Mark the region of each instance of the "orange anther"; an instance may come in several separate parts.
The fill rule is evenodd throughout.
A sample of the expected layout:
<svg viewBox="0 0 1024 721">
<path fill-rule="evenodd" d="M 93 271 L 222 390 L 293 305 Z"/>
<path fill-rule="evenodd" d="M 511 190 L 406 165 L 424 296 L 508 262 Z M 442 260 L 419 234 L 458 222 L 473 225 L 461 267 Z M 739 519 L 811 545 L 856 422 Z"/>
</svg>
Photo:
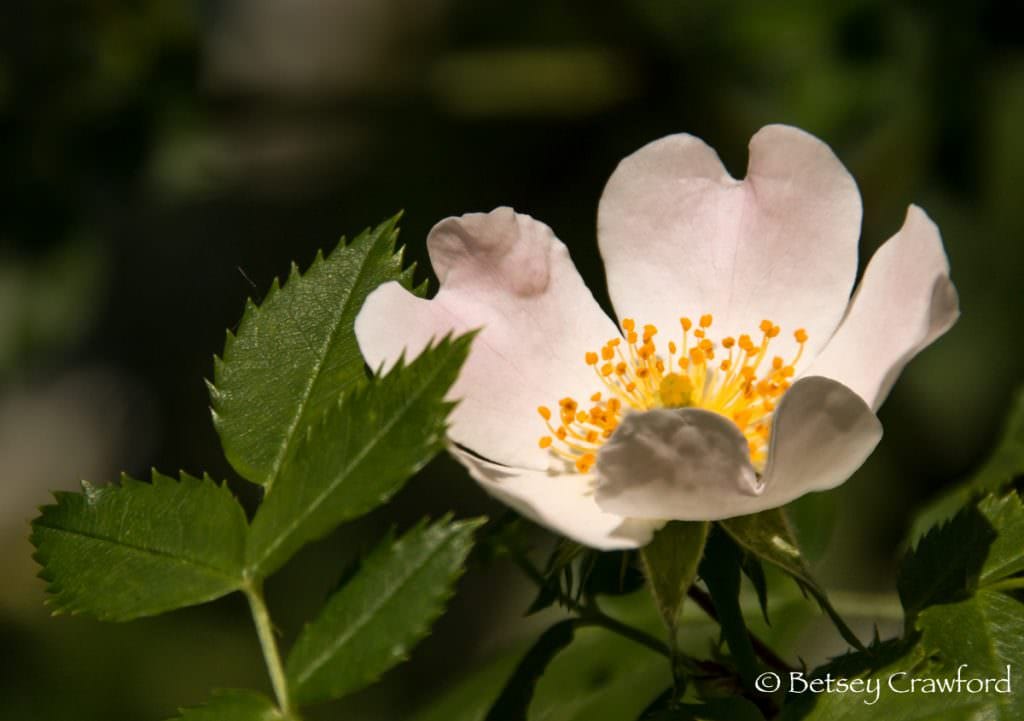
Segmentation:
<svg viewBox="0 0 1024 721">
<path fill-rule="evenodd" d="M 539 439 L 539 448 L 545 449 L 551 446 L 552 440 L 551 436 L 544 436 Z"/>
<path fill-rule="evenodd" d="M 735 344 L 735 339 L 731 336 L 723 339 L 721 344 L 727 349 L 731 349 Z"/>
<path fill-rule="evenodd" d="M 610 376 L 614 369 L 612 363 L 606 363 L 601 366 L 600 372 L 604 376 Z"/>
<path fill-rule="evenodd" d="M 804 343 L 807 341 L 808 337 L 807 331 L 804 329 L 798 329 L 794 334 L 795 340 L 799 343 Z"/>
<path fill-rule="evenodd" d="M 598 362 L 598 355 L 593 352 L 587 352 L 585 356 L 585 360 L 587 364 L 593 366 Z"/>
<path fill-rule="evenodd" d="M 551 416 L 551 412 L 550 409 L 544 406 L 539 406 L 537 410 L 541 417 L 545 420 L 550 420 Z"/>
<path fill-rule="evenodd" d="M 614 350 L 609 346 L 604 346 L 601 351 L 601 358 L 604 360 L 611 360 L 614 356 Z"/>
<path fill-rule="evenodd" d="M 705 363 L 705 355 L 704 351 L 699 348 L 695 348 L 690 350 L 690 359 L 695 365 L 699 365 Z"/>
<path fill-rule="evenodd" d="M 602 397 L 602 393 L 600 392 L 595 392 L 590 398 L 591 401 L 596 402 L 600 402 L 600 401 Z"/>
<path fill-rule="evenodd" d="M 769 319 L 765 319 L 760 322 L 759 328 L 763 333 L 768 334 L 774 328 L 774 324 Z"/>
<path fill-rule="evenodd" d="M 705 328 L 710 327 L 712 323 L 713 317 L 711 314 L 705 314 L 700 317 L 700 325 Z"/>
<path fill-rule="evenodd" d="M 684 317 L 679 320 L 684 331 L 688 331 L 692 328 L 692 323 L 690 319 L 686 317 Z"/>
<path fill-rule="evenodd" d="M 635 328 L 635 322 L 632 318 L 627 318 L 622 320 L 622 328 L 628 332 L 632 332 Z"/>
</svg>

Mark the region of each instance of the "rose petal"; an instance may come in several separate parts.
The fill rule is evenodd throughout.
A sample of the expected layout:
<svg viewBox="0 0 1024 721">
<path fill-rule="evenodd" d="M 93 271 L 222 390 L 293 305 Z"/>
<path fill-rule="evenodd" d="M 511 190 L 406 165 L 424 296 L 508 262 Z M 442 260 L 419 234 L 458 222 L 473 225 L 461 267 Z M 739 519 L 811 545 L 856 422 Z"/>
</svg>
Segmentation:
<svg viewBox="0 0 1024 721">
<path fill-rule="evenodd" d="M 749 460 L 747 442 L 736 425 L 721 415 L 698 409 L 664 409 L 628 415 L 599 453 L 596 471 L 598 477 L 597 502 L 603 510 L 632 517 L 686 520 L 715 520 L 754 513 L 781 506 L 809 492 L 829 489 L 842 483 L 863 463 L 882 437 L 881 424 L 860 397 L 837 382 L 817 376 L 799 380 L 787 391 L 775 412 L 770 453 L 764 474 L 758 481 Z"/>
<path fill-rule="evenodd" d="M 628 414 L 599 452 L 596 468 L 598 479 L 597 502 L 603 510 L 625 516 L 652 519 L 709 520 L 736 515 L 732 508 L 741 500 L 757 502 L 757 477 L 749 459 L 748 443 L 736 425 L 725 417 L 703 409 L 658 409 L 646 412 Z"/>
<path fill-rule="evenodd" d="M 674 337 L 679 333 L 679 317 L 714 314 L 714 337 L 757 331 L 757 324 L 765 317 L 782 326 L 783 333 L 773 344 L 773 350 L 787 357 L 796 349 L 791 332 L 804 327 L 810 334 L 803 361 L 808 362 L 830 337 L 845 311 L 856 273 L 861 204 L 855 181 L 829 148 L 818 139 L 793 127 L 775 125 L 763 128 L 751 140 L 748 172 L 745 181 L 733 180 L 711 148 L 691 135 L 673 135 L 653 142 L 623 160 L 612 175 L 601 198 L 598 219 L 599 248 L 605 263 L 610 295 L 619 316 L 654 324 Z"/>
<path fill-rule="evenodd" d="M 949 267 L 938 228 L 921 208 L 911 205 L 900 230 L 877 250 L 867 267 L 847 315 L 831 340 L 806 373 L 832 378 L 846 385 L 859 395 L 875 410 L 881 405 L 902 369 L 916 354 L 949 329 L 959 316 L 957 293 L 949 277 Z"/>
<path fill-rule="evenodd" d="M 602 550 L 614 550 L 640 547 L 649 542 L 654 532 L 664 522 L 625 518 L 601 510 L 594 500 L 591 488 L 594 479 L 591 475 L 563 474 L 502 466 L 476 457 L 457 447 L 449 450 L 468 470 L 470 474 L 492 495 L 527 517 L 552 530 L 587 546 Z"/>
<path fill-rule="evenodd" d="M 619 333 L 610 319 L 602 312 L 571 261 L 567 249 L 544 224 L 506 208 L 440 221 L 427 237 L 431 260 L 442 286 L 431 301 L 417 298 L 392 282 L 371 293 L 356 320 L 355 331 L 362 352 L 371 368 L 390 367 L 404 351 L 410 357 L 417 354 L 433 339 L 482 327 L 449 397 L 462 400 L 452 413 L 449 435 L 454 441 L 498 463 L 544 470 L 550 465 L 550 453 L 538 447 L 538 438 L 547 432 L 536 407 L 553 405 L 567 395 L 584 402 L 601 387 L 592 369 L 587 367 L 583 356 Z"/>
<path fill-rule="evenodd" d="M 785 393 L 774 414 L 770 450 L 762 481 L 763 489 L 758 506 L 752 510 L 743 510 L 744 514 L 781 506 L 809 492 L 831 489 L 843 483 L 864 463 L 882 437 L 882 426 L 871 410 L 857 394 L 836 381 L 821 377 L 807 377 L 799 380 Z"/>
</svg>

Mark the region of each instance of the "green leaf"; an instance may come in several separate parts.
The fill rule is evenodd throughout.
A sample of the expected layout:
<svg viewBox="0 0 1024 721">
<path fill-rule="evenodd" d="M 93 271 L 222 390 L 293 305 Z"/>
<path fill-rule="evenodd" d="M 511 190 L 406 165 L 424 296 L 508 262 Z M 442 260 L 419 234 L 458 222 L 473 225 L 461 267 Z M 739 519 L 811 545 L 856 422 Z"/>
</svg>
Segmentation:
<svg viewBox="0 0 1024 721">
<path fill-rule="evenodd" d="M 429 633 L 430 626 L 441 614 L 472 546 L 473 531 L 484 521 L 478 520 L 453 523 L 443 520 L 431 525 L 421 524 L 396 541 L 388 539 L 374 550 L 351 581 L 331 597 L 319 617 L 303 630 L 287 661 L 286 676 L 295 698 L 302 703 L 311 703 L 344 696 L 371 683 L 388 669 L 406 659 L 410 648 Z"/>
<path fill-rule="evenodd" d="M 694 580 L 708 535 L 710 524 L 706 522 L 687 522 L 675 521 L 669 523 L 656 533 L 651 542 L 639 551 L 651 593 L 670 632 L 674 634 L 687 591 Z"/>
<path fill-rule="evenodd" d="M 454 340 L 449 337 L 432 346 L 407 366 L 401 359 L 389 373 L 358 388 L 336 401 L 308 432 L 282 468 L 276 491 L 265 499 L 253 520 L 246 557 L 250 574 L 259 578 L 273 572 L 306 543 L 324 536 L 341 523 L 364 514 L 388 500 L 402 485 L 443 447 L 447 416 L 453 405 L 444 399 L 466 356 L 472 337 L 471 333 Z"/>
<path fill-rule="evenodd" d="M 574 637 L 575 621 L 568 619 L 558 622 L 545 630 L 521 660 L 499 695 L 486 717 L 486 721 L 526 721 L 528 710 L 538 679 L 543 675 L 553 658 L 562 650 L 571 643 Z"/>
<path fill-rule="evenodd" d="M 922 639 L 896 661 L 876 671 L 859 674 L 855 677 L 879 683 L 877 702 L 873 693 L 822 693 L 815 698 L 797 697 L 791 708 L 787 705 L 781 718 L 821 721 L 972 721 L 979 719 L 998 721 L 1016 721 L 1024 717 L 1024 696 L 1016 690 L 1023 681 L 1020 670 L 1024 665 L 1024 642 L 1019 631 L 1024 625 L 1024 605 L 1004 593 L 983 589 L 967 600 L 928 607 L 918 617 L 917 625 Z M 988 692 L 955 686 L 958 670 L 965 664 L 960 673 L 964 679 L 980 678 L 1003 679 L 1010 667 L 1012 693 L 1000 693 L 992 681 Z M 803 710 L 812 703 L 814 708 L 804 715 Z M 911 693 L 912 684 L 917 684 L 917 691 Z M 947 684 L 944 690 L 934 684 Z M 890 679 L 898 692 L 890 688 Z"/>
<path fill-rule="evenodd" d="M 365 379 L 364 363 L 354 336 L 353 323 L 367 295 L 382 283 L 395 280 L 410 288 L 414 268 L 402 269 L 402 251 L 395 252 L 397 216 L 361 234 L 349 244 L 342 243 L 325 258 L 320 253 L 303 275 L 294 264 L 284 288 L 275 282 L 259 307 L 249 300 L 236 334 L 227 333 L 223 359 L 215 358 L 213 382 L 209 385 L 213 419 L 228 459 L 240 475 L 271 490 L 295 446 L 304 438 L 306 429 L 344 393 Z"/>
<path fill-rule="evenodd" d="M 970 594 L 977 586 L 981 570 L 996 535 L 992 525 L 975 506 L 968 506 L 950 521 L 932 529 L 906 557 L 901 569 L 898 585 L 901 602 L 908 617 L 912 620 L 917 613 L 929 605 L 958 600 Z"/>
<path fill-rule="evenodd" d="M 1024 604 L 1003 593 L 983 589 L 967 601 L 930 607 L 921 613 L 917 626 L 923 634 L 921 644 L 930 651 L 939 652 L 948 674 L 964 664 L 968 667 L 963 671 L 967 677 L 990 678 L 1003 678 L 1009 665 L 1013 681 L 1022 682 L 1020 674 L 1024 664 L 1024 638 L 1020 632 L 1024 627 Z M 1016 720 L 1024 718 L 1024 693 L 987 694 L 986 705 L 993 712 L 985 718 Z"/>
<path fill-rule="evenodd" d="M 1002 496 L 991 495 L 981 500 L 978 508 L 998 534 L 991 546 L 982 568 L 979 580 L 981 585 L 994 583 L 1024 571 L 1024 505 L 1016 491 L 1012 491 Z"/>
<path fill-rule="evenodd" d="M 181 709 L 178 716 L 172 721 L 285 721 L 283 717 L 274 703 L 264 696 L 253 691 L 229 690 L 218 690 L 213 692 L 211 701 L 203 706 Z"/>
<path fill-rule="evenodd" d="M 784 510 L 779 508 L 758 513 L 719 521 L 719 525 L 743 548 L 757 557 L 774 565 L 793 577 L 802 588 L 812 595 L 846 641 L 859 650 L 864 650 L 864 646 L 833 607 L 825 591 L 814 577 L 799 547 Z"/>
<path fill-rule="evenodd" d="M 1015 478 L 1024 474 L 1024 385 L 1015 394 L 1012 406 L 998 444 L 983 466 L 969 479 L 943 494 L 920 511 L 914 522 L 910 538 L 918 539 L 935 525 L 954 516 L 972 497 L 986 493 L 998 491 L 1009 485 Z"/>
<path fill-rule="evenodd" d="M 153 471 L 151 484 L 123 476 L 120 484 L 99 488 L 83 483 L 84 493 L 56 493 L 56 504 L 41 508 L 41 515 L 33 521 L 31 539 L 37 550 L 35 558 L 44 567 L 40 575 L 49 582 L 50 601 L 56 612 L 85 613 L 104 620 L 123 621 L 209 601 L 241 588 L 247 518 L 227 487 L 182 474 L 180 482 Z"/>
<path fill-rule="evenodd" d="M 708 538 L 703 560 L 700 565 L 700 575 L 707 587 L 715 607 L 723 636 L 729 648 L 745 687 L 752 690 L 758 671 L 758 665 L 751 640 L 744 620 L 739 602 L 742 552 L 731 538 L 718 528 Z"/>
</svg>

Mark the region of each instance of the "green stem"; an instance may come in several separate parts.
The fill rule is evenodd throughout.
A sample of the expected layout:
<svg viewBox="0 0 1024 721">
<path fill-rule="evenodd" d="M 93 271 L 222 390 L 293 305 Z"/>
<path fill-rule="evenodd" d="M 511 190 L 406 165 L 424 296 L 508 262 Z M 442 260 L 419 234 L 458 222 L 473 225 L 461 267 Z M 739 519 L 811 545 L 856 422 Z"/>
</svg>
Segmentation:
<svg viewBox="0 0 1024 721">
<path fill-rule="evenodd" d="M 555 594 L 560 603 L 579 616 L 578 626 L 598 626 L 640 644 L 668 658 L 672 658 L 672 653 L 666 645 L 654 636 L 626 624 L 604 613 L 592 599 L 585 605 L 558 589 Z M 512 557 L 526 576 L 540 588 L 548 584 L 543 574 L 526 556 L 520 549 L 509 547 Z M 696 665 L 691 659 L 684 659 L 690 663 Z"/>
<path fill-rule="evenodd" d="M 748 630 L 748 634 L 753 648 L 758 657 L 770 668 L 786 673 L 797 670 L 783 660 L 763 641 L 753 633 Z M 696 586 L 691 586 L 688 590 L 688 595 L 714 622 L 719 622 L 718 614 L 710 595 Z"/>
<path fill-rule="evenodd" d="M 263 597 L 262 586 L 259 582 L 250 582 L 243 590 L 248 600 L 267 669 L 274 690 L 278 705 L 285 718 L 294 720 L 299 719 L 291 705 L 286 678 L 268 610 Z"/>
<path fill-rule="evenodd" d="M 666 657 L 671 658 L 671 652 L 660 640 L 640 630 L 621 622 L 606 614 L 595 606 L 583 607 L 577 626 L 593 626 L 600 627 L 617 634 Z"/>
</svg>

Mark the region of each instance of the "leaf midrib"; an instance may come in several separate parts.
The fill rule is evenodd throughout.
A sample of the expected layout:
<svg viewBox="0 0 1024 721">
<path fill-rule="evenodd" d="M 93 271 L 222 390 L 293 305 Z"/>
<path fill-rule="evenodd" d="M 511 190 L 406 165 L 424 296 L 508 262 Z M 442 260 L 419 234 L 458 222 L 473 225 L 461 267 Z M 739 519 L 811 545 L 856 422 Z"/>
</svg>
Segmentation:
<svg viewBox="0 0 1024 721">
<path fill-rule="evenodd" d="M 418 564 L 410 566 L 410 570 L 388 588 L 386 592 L 377 596 L 377 602 L 365 609 L 356 620 L 345 629 L 344 633 L 339 636 L 309 663 L 305 664 L 305 670 L 294 678 L 296 687 L 300 686 L 330 661 L 345 644 L 365 627 L 370 621 L 382 608 L 393 600 L 398 593 L 409 581 L 423 570 L 426 564 L 432 560 L 450 543 L 459 536 L 456 534 L 442 539 Z"/>
<path fill-rule="evenodd" d="M 354 291 L 362 280 L 368 265 L 368 259 L 375 245 L 371 241 L 367 250 L 360 262 L 359 268 L 351 285 L 346 293 L 331 329 L 314 360 L 313 371 L 307 384 L 300 397 L 298 406 L 272 465 L 264 486 L 266 495 L 270 492 L 278 477 L 297 430 L 300 426 L 316 383 L 320 377 L 324 361 L 341 327 L 343 319 L 349 307 Z M 338 252 L 343 252 L 348 248 L 341 248 Z"/>
<path fill-rule="evenodd" d="M 117 540 L 94 533 L 57 527 L 37 521 L 36 527 L 57 533 L 83 538 L 120 547 L 137 552 L 142 555 L 149 555 L 169 560 L 178 564 L 197 568 L 209 572 L 206 574 L 230 581 L 234 585 L 241 585 L 243 581 L 241 572 L 237 577 L 220 568 L 193 558 L 172 553 L 161 549 L 148 547 Z"/>
<path fill-rule="evenodd" d="M 397 423 L 404 418 L 413 406 L 418 403 L 433 384 L 433 380 L 446 368 L 451 357 L 447 357 L 439 363 L 427 377 L 427 382 L 421 383 L 415 393 L 406 395 L 406 402 L 400 406 L 400 411 L 394 414 L 391 420 L 378 428 L 378 432 L 369 439 L 353 457 L 342 473 L 337 475 L 300 513 L 295 516 L 265 549 L 259 558 L 247 564 L 247 575 L 257 576 L 262 565 L 305 521 L 319 509 L 329 496 L 333 494 L 339 486 L 352 476 L 372 451 L 376 449 Z M 393 373 L 401 371 L 397 367 Z"/>
</svg>

